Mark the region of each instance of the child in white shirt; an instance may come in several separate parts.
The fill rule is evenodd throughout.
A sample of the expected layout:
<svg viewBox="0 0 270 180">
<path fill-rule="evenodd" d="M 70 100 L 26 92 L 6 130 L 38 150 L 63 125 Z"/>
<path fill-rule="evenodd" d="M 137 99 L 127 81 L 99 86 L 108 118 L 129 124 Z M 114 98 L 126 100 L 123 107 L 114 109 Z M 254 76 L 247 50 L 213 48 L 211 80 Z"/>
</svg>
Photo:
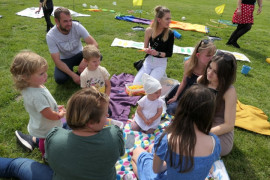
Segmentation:
<svg viewBox="0 0 270 180">
<path fill-rule="evenodd" d="M 164 102 L 160 97 L 161 93 L 161 85 L 159 81 L 152 77 L 147 74 L 143 74 L 142 81 L 143 79 L 143 84 L 145 92 L 147 95 L 142 98 L 138 101 L 138 106 L 135 115 L 134 120 L 131 125 L 131 129 L 137 131 L 141 131 L 147 134 L 152 134 L 158 126 L 160 122 L 161 119 L 162 109 Z"/>
</svg>

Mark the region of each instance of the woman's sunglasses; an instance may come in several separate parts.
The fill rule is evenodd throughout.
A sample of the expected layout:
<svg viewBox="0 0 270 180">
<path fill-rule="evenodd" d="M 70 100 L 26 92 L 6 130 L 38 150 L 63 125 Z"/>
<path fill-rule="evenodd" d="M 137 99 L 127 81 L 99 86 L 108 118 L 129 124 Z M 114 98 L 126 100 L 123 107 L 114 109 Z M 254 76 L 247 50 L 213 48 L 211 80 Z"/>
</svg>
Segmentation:
<svg viewBox="0 0 270 180">
<path fill-rule="evenodd" d="M 219 50 L 218 50 L 215 55 L 217 56 L 224 57 L 222 58 L 226 61 L 232 61 L 235 59 L 231 56 L 234 56 L 231 54 L 225 53 Z"/>
<path fill-rule="evenodd" d="M 202 45 L 205 45 L 209 43 L 211 41 L 207 39 L 202 39 L 204 40 L 201 40 L 197 48 L 197 54 L 199 49 Z"/>
</svg>

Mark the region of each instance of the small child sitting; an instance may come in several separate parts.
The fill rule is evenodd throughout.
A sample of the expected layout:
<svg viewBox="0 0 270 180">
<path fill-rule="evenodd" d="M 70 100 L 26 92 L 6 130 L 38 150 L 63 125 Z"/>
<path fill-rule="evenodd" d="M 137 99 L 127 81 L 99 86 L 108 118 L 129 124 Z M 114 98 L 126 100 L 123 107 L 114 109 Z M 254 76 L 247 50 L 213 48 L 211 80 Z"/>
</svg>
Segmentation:
<svg viewBox="0 0 270 180">
<path fill-rule="evenodd" d="M 152 134 L 158 126 L 160 122 L 161 119 L 162 109 L 164 102 L 160 97 L 161 93 L 161 85 L 159 81 L 152 77 L 147 74 L 143 74 L 143 75 L 142 79 L 145 92 L 147 95 L 142 98 L 138 101 L 138 106 L 135 115 L 134 120 L 131 125 L 131 129 L 137 131 L 141 131 L 147 134 Z"/>
<path fill-rule="evenodd" d="M 101 54 L 99 50 L 93 45 L 86 45 L 83 49 L 83 57 L 85 62 L 87 62 L 87 66 L 81 74 L 80 77 L 80 82 L 81 88 L 89 87 L 91 86 L 95 86 L 101 93 L 105 93 L 109 96 L 110 95 L 111 87 L 110 78 L 109 80 L 110 75 L 106 69 L 105 67 L 100 66 L 100 62 Z"/>
</svg>

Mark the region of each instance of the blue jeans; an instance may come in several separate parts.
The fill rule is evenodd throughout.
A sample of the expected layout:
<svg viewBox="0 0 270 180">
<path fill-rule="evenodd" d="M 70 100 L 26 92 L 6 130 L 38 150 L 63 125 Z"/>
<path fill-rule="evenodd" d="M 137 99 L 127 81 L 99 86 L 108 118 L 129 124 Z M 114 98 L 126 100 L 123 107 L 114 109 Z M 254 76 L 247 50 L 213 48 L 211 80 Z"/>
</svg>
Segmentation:
<svg viewBox="0 0 270 180">
<path fill-rule="evenodd" d="M 69 68 L 72 72 L 74 67 L 74 66 L 78 66 L 81 62 L 83 58 L 83 55 L 81 51 L 80 53 L 79 53 L 72 57 L 68 59 L 61 59 L 61 61 L 65 63 Z M 65 83 L 70 77 L 70 76 L 65 73 L 56 67 L 55 66 L 54 76 L 56 83 L 61 84 Z"/>
<path fill-rule="evenodd" d="M 79 66 L 83 58 L 83 55 L 82 50 L 81 52 L 72 57 L 68 59 L 61 59 L 61 61 L 65 63 L 69 68 L 72 72 L 74 67 L 75 66 Z M 70 76 L 65 73 L 56 67 L 55 66 L 54 75 L 54 76 L 56 83 L 61 84 L 65 83 L 70 77 Z M 102 60 L 103 56 L 101 54 L 100 60 Z"/>
<path fill-rule="evenodd" d="M 166 112 L 170 115 L 175 115 L 176 111 L 176 110 L 178 106 L 179 101 L 178 100 L 174 102 L 172 102 L 172 103 L 167 105 L 167 109 Z"/>
<path fill-rule="evenodd" d="M 51 180 L 53 176 L 53 172 L 51 168 L 50 167 L 46 165 L 30 159 L 24 158 L 1 158 L 0 156 L 0 177 L 9 178 L 18 178 L 21 180 Z"/>
</svg>

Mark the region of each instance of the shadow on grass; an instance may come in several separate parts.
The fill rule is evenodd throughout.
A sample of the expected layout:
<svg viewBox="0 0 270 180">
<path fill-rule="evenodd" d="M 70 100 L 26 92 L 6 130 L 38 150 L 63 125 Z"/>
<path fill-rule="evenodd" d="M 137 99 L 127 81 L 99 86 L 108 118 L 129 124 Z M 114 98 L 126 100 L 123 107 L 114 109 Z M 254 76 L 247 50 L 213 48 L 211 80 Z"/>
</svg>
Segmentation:
<svg viewBox="0 0 270 180">
<path fill-rule="evenodd" d="M 243 54 L 247 55 L 251 57 L 255 57 L 259 58 L 255 60 L 260 60 L 265 61 L 266 57 L 266 55 L 260 54 L 259 51 L 247 49 L 241 48 L 241 49 L 243 53 Z"/>
<path fill-rule="evenodd" d="M 76 92 L 81 89 L 80 86 L 80 85 L 75 84 L 71 79 L 66 82 L 67 83 L 61 84 L 57 84 L 55 87 L 55 92 L 52 96 L 57 98 L 57 101 L 66 102 L 67 102 L 70 97 Z"/>
<path fill-rule="evenodd" d="M 249 73 L 245 75 L 241 73 L 241 75 L 245 77 L 246 78 L 254 78 L 254 76 L 253 75 Z"/>
<path fill-rule="evenodd" d="M 246 157 L 244 153 L 234 144 L 233 150 L 232 151 L 228 156 L 224 157 L 222 157 L 222 161 L 223 160 L 227 171 L 231 180 L 245 179 L 254 180 L 252 179 L 256 180 L 259 178 L 255 176 L 255 171 L 252 167 L 249 161 Z"/>
</svg>

